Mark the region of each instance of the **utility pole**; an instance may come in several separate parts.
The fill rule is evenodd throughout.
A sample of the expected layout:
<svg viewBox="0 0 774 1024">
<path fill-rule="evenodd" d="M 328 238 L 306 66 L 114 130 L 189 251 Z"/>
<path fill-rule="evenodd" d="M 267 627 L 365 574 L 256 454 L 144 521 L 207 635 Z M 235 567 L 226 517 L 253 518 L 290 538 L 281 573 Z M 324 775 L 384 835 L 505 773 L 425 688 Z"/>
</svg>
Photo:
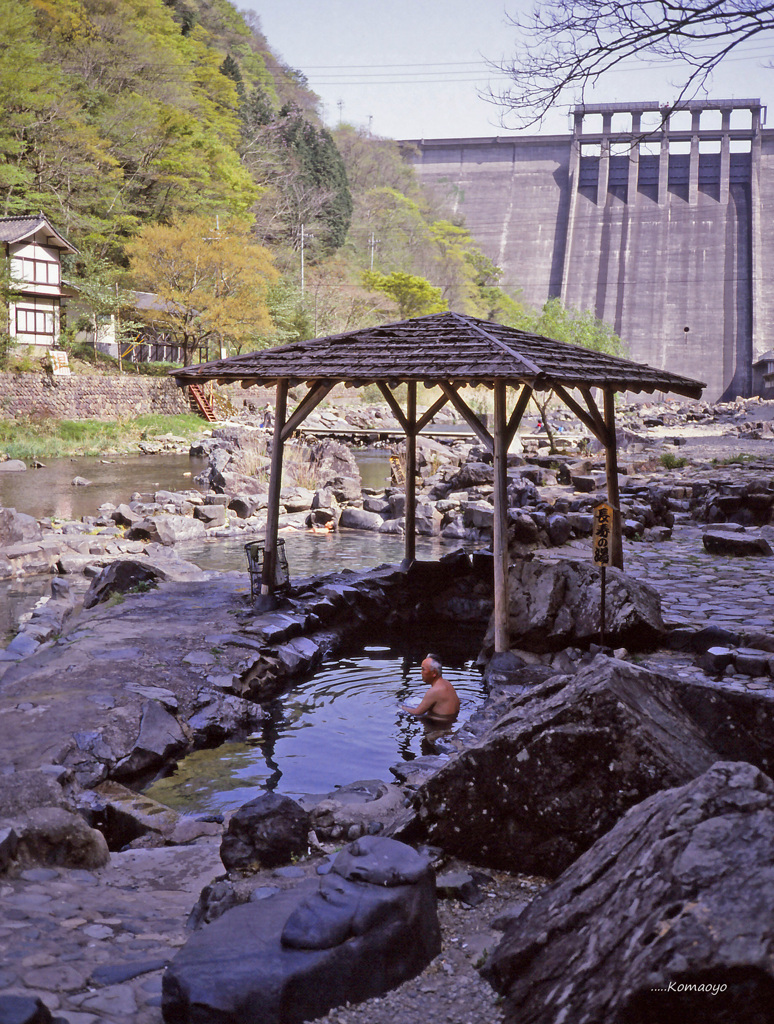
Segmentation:
<svg viewBox="0 0 774 1024">
<path fill-rule="evenodd" d="M 300 226 L 300 270 L 301 274 L 300 283 L 300 289 L 303 296 L 305 288 L 305 245 L 307 240 L 314 238 L 314 234 L 305 232 L 305 226 L 302 222 Z"/>
<path fill-rule="evenodd" d="M 337 100 L 337 104 L 339 111 L 339 128 L 342 124 L 342 115 L 344 103 L 342 99 Z"/>
<path fill-rule="evenodd" d="M 305 236 L 304 233 L 304 224 L 302 223 L 300 227 L 300 269 L 301 273 L 300 286 L 301 293 L 303 296 L 305 285 L 304 249 Z"/>
<path fill-rule="evenodd" d="M 368 243 L 370 252 L 370 270 L 373 271 L 374 261 L 374 256 L 375 250 L 380 240 L 376 239 L 374 233 L 370 232 Z"/>
</svg>

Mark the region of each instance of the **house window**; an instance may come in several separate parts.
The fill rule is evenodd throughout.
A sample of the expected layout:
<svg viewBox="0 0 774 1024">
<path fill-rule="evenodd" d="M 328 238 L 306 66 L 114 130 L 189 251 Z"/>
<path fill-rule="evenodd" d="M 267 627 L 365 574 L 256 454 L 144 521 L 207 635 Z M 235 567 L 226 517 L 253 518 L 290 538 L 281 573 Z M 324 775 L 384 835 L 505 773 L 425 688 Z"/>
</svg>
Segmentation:
<svg viewBox="0 0 774 1024">
<path fill-rule="evenodd" d="M 16 307 L 16 334 L 33 334 L 54 336 L 54 311 L 37 310 L 33 308 Z"/>
<path fill-rule="evenodd" d="M 23 282 L 47 285 L 58 285 L 60 281 L 60 265 L 56 262 L 36 259 L 25 257 L 15 257 L 12 261 L 12 277 Z"/>
</svg>

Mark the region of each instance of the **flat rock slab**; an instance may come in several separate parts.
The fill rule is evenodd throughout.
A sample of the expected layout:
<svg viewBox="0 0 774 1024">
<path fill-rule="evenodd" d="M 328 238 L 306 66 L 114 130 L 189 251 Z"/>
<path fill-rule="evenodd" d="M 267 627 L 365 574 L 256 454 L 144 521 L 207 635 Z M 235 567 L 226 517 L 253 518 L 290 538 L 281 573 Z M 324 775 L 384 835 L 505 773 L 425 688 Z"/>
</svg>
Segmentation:
<svg viewBox="0 0 774 1024">
<path fill-rule="evenodd" d="M 713 554 L 743 557 L 750 556 L 756 557 L 773 555 L 772 549 L 768 542 L 761 536 L 729 532 L 725 530 L 713 530 L 703 534 L 702 538 L 703 546 L 708 553 Z"/>
<path fill-rule="evenodd" d="M 202 669 L 185 663 L 184 657 L 192 651 L 210 651 L 204 633 L 234 631 L 234 612 L 246 608 L 250 585 L 242 574 L 219 574 L 210 580 L 162 583 L 152 592 L 123 596 L 117 605 L 100 605 L 81 616 L 56 644 L 9 668 L 0 681 L 0 764 L 17 770 L 34 768 L 47 763 L 63 763 L 74 769 L 82 783 L 94 785 L 105 777 L 109 767 L 130 754 L 139 740 L 143 720 L 159 719 L 175 733 L 172 714 L 160 713 L 173 697 L 179 705 L 179 717 L 185 719 L 201 706 L 200 691 L 205 679 Z M 216 669 L 225 674 L 236 673 L 245 652 L 231 645 L 218 650 Z M 146 699 L 137 684 L 158 687 L 165 693 L 158 701 Z M 142 742 L 158 752 L 158 738 L 150 737 Z"/>
<path fill-rule="evenodd" d="M 774 897 L 774 782 L 751 765 L 722 761 L 685 786 L 652 796 L 634 808 L 513 921 L 485 969 L 489 979 L 506 997 L 506 1020 L 527 1024 L 623 1024 L 682 1021 L 709 1024 L 759 1024 L 771 1020 L 774 989 L 774 924 L 770 910 Z"/>
</svg>

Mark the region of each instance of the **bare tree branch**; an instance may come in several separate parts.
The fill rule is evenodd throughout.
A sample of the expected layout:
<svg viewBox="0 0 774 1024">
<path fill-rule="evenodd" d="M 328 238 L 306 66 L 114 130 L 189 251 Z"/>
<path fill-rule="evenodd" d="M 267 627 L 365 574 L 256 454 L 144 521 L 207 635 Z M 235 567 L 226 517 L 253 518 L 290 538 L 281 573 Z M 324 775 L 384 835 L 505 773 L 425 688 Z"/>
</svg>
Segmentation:
<svg viewBox="0 0 774 1024">
<path fill-rule="evenodd" d="M 685 66 L 677 102 L 694 97 L 722 61 L 737 47 L 774 28 L 774 4 L 755 0 L 706 0 L 698 3 L 687 0 L 587 0 L 541 0 L 529 16 L 508 18 L 519 31 L 521 40 L 513 59 L 492 65 L 510 77 L 514 83 L 489 97 L 503 107 L 503 115 L 523 126 L 540 123 L 551 107 L 563 100 L 582 103 L 587 90 L 597 84 L 601 76 L 635 60 L 650 63 L 679 61 Z"/>
</svg>

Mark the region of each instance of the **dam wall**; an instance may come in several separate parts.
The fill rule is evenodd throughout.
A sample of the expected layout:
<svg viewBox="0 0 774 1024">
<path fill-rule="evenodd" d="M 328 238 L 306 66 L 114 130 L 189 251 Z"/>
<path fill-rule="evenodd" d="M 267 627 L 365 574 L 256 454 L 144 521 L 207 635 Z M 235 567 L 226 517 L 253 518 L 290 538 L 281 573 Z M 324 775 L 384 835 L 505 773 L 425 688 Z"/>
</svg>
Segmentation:
<svg viewBox="0 0 774 1024">
<path fill-rule="evenodd" d="M 766 272 L 774 246 L 767 226 L 774 208 L 774 133 L 763 128 L 760 100 L 690 101 L 671 113 L 654 103 L 589 105 L 573 110 L 573 129 L 565 135 L 457 139 L 411 140 L 404 150 L 424 182 L 447 193 L 483 251 L 503 269 L 503 285 L 536 308 L 554 295 L 607 321 L 626 343 L 630 358 L 705 381 L 710 401 L 767 392 L 763 374 L 767 364 L 762 357 L 774 347 L 774 302 L 766 286 Z"/>
</svg>

